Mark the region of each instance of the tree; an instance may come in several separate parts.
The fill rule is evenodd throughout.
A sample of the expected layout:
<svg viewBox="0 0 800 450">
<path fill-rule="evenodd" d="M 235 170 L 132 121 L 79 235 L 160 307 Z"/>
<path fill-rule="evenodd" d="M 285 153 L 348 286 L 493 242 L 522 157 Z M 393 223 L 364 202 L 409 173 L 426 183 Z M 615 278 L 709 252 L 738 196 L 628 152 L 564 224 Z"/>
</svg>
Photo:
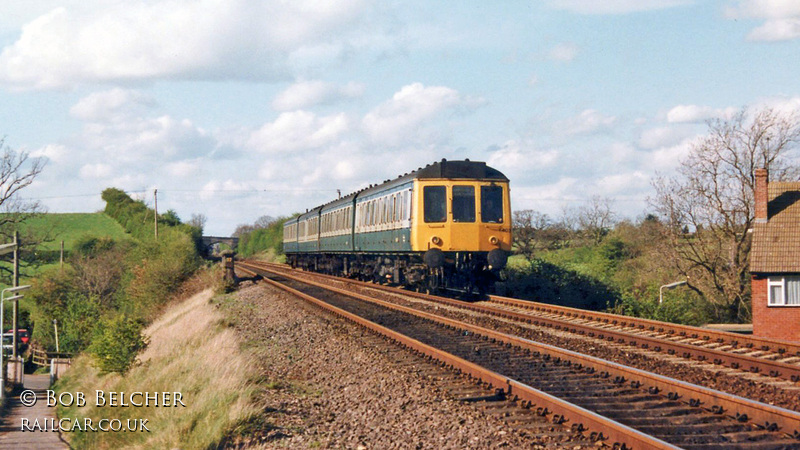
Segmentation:
<svg viewBox="0 0 800 450">
<path fill-rule="evenodd" d="M 269 227 L 276 222 L 276 218 L 268 215 L 264 215 L 255 220 L 253 225 L 255 229 L 264 229 Z"/>
<path fill-rule="evenodd" d="M 551 221 L 547 215 L 533 210 L 522 210 L 513 212 L 512 225 L 514 245 L 517 253 L 522 255 L 529 261 L 533 260 L 537 251 L 541 250 L 543 246 L 541 239 L 541 234 L 551 225 Z"/>
<path fill-rule="evenodd" d="M 239 224 L 236 228 L 232 235 L 232 237 L 238 237 L 240 238 L 246 234 L 251 232 L 255 229 L 253 225 L 247 224 Z"/>
<path fill-rule="evenodd" d="M 576 218 L 579 229 L 584 234 L 595 244 L 599 244 L 608 233 L 616 220 L 616 216 L 613 212 L 611 207 L 612 203 L 611 199 L 598 196 L 593 196 L 587 203 L 578 209 Z"/>
<path fill-rule="evenodd" d="M 44 168 L 44 161 L 40 158 L 30 158 L 27 152 L 17 152 L 7 146 L 4 138 L 0 138 L 0 150 L 2 154 L 0 158 L 0 232 L 2 243 L 13 241 L 14 232 L 18 230 L 18 224 L 40 211 L 40 206 L 38 202 L 24 200 L 18 195 L 20 191 L 30 185 Z M 29 244 L 40 239 L 32 236 L 26 236 L 22 238 L 23 243 Z M 0 267 L 4 275 L 10 275 L 12 271 L 9 267 Z"/>
<path fill-rule="evenodd" d="M 664 223 L 662 245 L 671 262 L 688 281 L 688 286 L 714 305 L 717 320 L 748 320 L 750 315 L 748 304 L 750 283 L 748 268 L 750 247 L 750 232 L 754 219 L 753 201 L 756 168 L 767 168 L 774 181 L 798 176 L 797 168 L 789 165 L 790 154 L 800 138 L 800 124 L 797 114 L 785 114 L 767 108 L 752 112 L 744 109 L 729 120 L 716 120 L 709 122 L 709 133 L 693 144 L 688 157 L 680 162 L 676 176 L 668 178 L 657 176 L 653 182 L 657 196 L 650 200 Z"/>
<path fill-rule="evenodd" d="M 177 213 L 174 209 L 170 209 L 165 212 L 167 213 L 160 214 L 159 222 L 167 224 L 169 226 L 175 226 L 180 225 L 181 221 Z"/>
<path fill-rule="evenodd" d="M 204 230 L 205 225 L 207 221 L 207 217 L 203 214 L 192 214 L 188 224 L 195 227 L 202 231 Z"/>
</svg>

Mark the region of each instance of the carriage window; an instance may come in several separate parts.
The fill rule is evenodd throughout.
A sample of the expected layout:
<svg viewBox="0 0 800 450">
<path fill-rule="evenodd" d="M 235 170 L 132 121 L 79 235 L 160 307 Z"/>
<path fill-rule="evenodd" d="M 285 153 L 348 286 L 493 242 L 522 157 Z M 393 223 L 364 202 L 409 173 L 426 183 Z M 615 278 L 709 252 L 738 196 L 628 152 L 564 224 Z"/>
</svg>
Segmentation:
<svg viewBox="0 0 800 450">
<path fill-rule="evenodd" d="M 446 222 L 446 186 L 424 186 L 424 220 L 426 223 L 437 222 Z"/>
<path fill-rule="evenodd" d="M 492 186 L 481 186 L 481 221 L 485 223 L 503 223 L 503 188 L 499 186 L 490 185 Z"/>
<path fill-rule="evenodd" d="M 453 222 L 475 222 L 475 191 L 473 186 L 453 186 L 452 190 L 453 196 L 452 200 Z"/>
</svg>

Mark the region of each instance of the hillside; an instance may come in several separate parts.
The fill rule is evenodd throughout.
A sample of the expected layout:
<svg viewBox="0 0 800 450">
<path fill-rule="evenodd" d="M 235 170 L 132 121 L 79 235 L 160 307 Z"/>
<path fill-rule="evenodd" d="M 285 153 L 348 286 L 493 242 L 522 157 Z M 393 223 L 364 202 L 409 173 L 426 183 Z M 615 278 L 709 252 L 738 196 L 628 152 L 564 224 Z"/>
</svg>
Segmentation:
<svg viewBox="0 0 800 450">
<path fill-rule="evenodd" d="M 59 265 L 61 240 L 65 243 L 65 258 L 69 255 L 76 242 L 85 236 L 108 237 L 118 240 L 126 237 L 125 229 L 105 213 L 99 213 L 79 213 L 43 214 L 32 218 L 21 224 L 19 232 L 23 247 L 28 247 L 23 252 L 22 258 L 20 282 L 25 285 L 28 280 L 49 269 Z M 4 257 L 0 264 L 10 272 L 10 255 Z M 34 250 L 24 242 L 32 240 L 42 241 Z M 4 283 L 0 282 L 0 286 L 7 287 Z"/>
<path fill-rule="evenodd" d="M 99 237 L 106 236 L 116 239 L 124 238 L 126 234 L 121 225 L 104 213 L 79 213 L 45 214 L 35 217 L 25 223 L 21 234 L 25 234 L 25 231 L 35 231 L 39 234 L 47 234 L 52 240 L 41 245 L 43 250 L 60 250 L 60 240 L 65 242 L 65 250 L 69 251 L 77 240 L 86 235 L 93 235 Z"/>
</svg>

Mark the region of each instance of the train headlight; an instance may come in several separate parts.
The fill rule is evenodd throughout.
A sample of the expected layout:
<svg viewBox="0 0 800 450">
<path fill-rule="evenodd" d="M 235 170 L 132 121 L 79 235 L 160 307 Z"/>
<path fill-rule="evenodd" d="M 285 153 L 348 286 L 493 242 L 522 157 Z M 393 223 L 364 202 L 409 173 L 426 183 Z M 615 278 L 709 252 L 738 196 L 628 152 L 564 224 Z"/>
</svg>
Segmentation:
<svg viewBox="0 0 800 450">
<path fill-rule="evenodd" d="M 491 236 L 489 239 L 490 244 L 494 245 L 498 245 L 500 241 L 499 240 L 496 236 Z"/>
<path fill-rule="evenodd" d="M 434 245 L 441 246 L 443 241 L 442 240 L 442 239 L 437 236 L 433 236 L 431 239 L 431 241 Z"/>
</svg>

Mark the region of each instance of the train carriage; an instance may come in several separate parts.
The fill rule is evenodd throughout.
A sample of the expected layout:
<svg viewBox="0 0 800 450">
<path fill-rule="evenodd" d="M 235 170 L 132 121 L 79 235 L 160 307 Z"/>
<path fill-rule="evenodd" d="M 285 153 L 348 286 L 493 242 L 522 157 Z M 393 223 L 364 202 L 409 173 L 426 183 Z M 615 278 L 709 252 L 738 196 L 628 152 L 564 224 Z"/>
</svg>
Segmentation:
<svg viewBox="0 0 800 450">
<path fill-rule="evenodd" d="M 481 162 L 443 160 L 433 164 L 318 207 L 287 222 L 284 227 L 284 248 L 289 263 L 294 267 L 369 280 L 399 284 L 430 290 L 445 288 L 482 292 L 490 285 L 495 273 L 504 266 L 511 247 L 509 180 L 500 172 Z"/>
</svg>

